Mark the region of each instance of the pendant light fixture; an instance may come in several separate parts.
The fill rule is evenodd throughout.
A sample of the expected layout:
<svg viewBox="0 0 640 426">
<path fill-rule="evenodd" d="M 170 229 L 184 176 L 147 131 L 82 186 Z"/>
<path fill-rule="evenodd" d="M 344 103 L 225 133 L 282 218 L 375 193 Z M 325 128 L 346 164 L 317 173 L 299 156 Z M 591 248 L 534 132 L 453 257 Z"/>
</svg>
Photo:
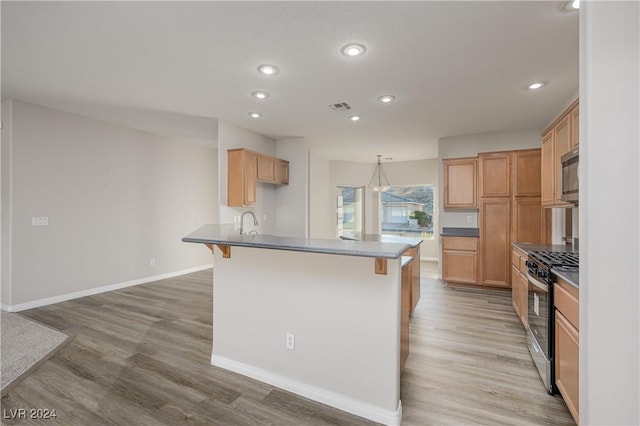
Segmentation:
<svg viewBox="0 0 640 426">
<path fill-rule="evenodd" d="M 389 188 L 390 186 L 386 173 L 382 165 L 381 160 L 381 155 L 377 155 L 377 163 L 372 176 L 369 183 L 368 187 L 372 190 L 376 192 L 380 192 L 385 190 Z"/>
</svg>

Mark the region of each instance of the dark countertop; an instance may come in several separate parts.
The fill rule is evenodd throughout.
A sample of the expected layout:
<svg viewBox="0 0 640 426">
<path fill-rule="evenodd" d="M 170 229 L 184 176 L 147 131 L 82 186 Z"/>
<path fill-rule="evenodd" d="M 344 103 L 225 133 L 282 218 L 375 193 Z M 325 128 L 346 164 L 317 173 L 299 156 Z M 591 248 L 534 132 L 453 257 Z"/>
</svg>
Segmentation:
<svg viewBox="0 0 640 426">
<path fill-rule="evenodd" d="M 447 227 L 443 227 L 442 231 L 440 235 L 441 236 L 464 237 L 479 237 L 479 228 L 467 228 Z"/>
<path fill-rule="evenodd" d="M 551 268 L 551 272 L 568 283 L 579 289 L 579 271 L 575 270 L 563 270 L 560 268 Z"/>
<path fill-rule="evenodd" d="M 258 248 L 342 255 L 362 257 L 368 257 L 394 259 L 400 258 L 403 253 L 412 246 L 406 243 L 371 241 L 348 241 L 337 239 L 319 239 L 297 238 L 260 234 L 239 235 L 238 231 L 234 231 L 232 223 L 220 225 L 210 224 L 203 226 L 183 238 L 182 242 L 217 244 Z"/>
<path fill-rule="evenodd" d="M 392 243 L 409 244 L 413 249 L 419 245 L 423 242 L 422 238 L 416 237 L 412 237 L 392 235 L 370 234 L 353 233 L 349 233 L 340 237 L 344 240 L 361 241 L 372 241 L 386 243 Z"/>
</svg>

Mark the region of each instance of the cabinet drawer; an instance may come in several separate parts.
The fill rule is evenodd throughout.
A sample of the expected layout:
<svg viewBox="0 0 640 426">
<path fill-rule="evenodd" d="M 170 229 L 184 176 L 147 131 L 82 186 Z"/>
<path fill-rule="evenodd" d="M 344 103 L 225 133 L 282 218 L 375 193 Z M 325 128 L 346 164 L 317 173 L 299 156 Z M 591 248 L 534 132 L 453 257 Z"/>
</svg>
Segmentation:
<svg viewBox="0 0 640 426">
<path fill-rule="evenodd" d="M 557 310 L 561 312 L 572 325 L 577 329 L 579 329 L 579 295 L 577 289 L 560 279 L 559 279 L 554 288 L 554 304 Z"/>
<path fill-rule="evenodd" d="M 520 270 L 520 256 L 518 252 L 514 250 L 513 252 L 512 250 L 512 264 L 516 269 Z"/>
<path fill-rule="evenodd" d="M 474 237 L 443 237 L 443 248 L 446 250 L 454 250 L 477 251 L 478 249 L 478 238 Z"/>
<path fill-rule="evenodd" d="M 526 265 L 526 262 L 528 258 L 528 256 L 523 256 L 525 257 L 520 257 L 520 272 L 525 275 L 526 275 L 528 268 Z"/>
</svg>

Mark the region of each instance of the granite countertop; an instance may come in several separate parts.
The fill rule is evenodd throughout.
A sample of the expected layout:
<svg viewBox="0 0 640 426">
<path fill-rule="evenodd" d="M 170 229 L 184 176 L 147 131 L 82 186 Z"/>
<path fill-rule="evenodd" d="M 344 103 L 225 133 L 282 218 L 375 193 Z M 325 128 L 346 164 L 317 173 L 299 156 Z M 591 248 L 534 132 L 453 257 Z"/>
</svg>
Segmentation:
<svg viewBox="0 0 640 426">
<path fill-rule="evenodd" d="M 403 253 L 412 246 L 407 243 L 372 241 L 348 241 L 337 239 L 318 239 L 298 238 L 261 234 L 250 234 L 240 235 L 238 231 L 234 231 L 232 224 L 217 225 L 213 224 L 204 225 L 183 238 L 182 242 L 196 243 L 217 244 L 268 249 L 320 253 L 353 256 L 395 259 L 400 258 Z"/>
<path fill-rule="evenodd" d="M 579 289 L 579 270 L 564 270 L 561 268 L 551 268 L 551 272 L 568 283 Z"/>
<path fill-rule="evenodd" d="M 352 233 L 348 233 L 340 237 L 344 240 L 361 241 L 372 241 L 386 243 L 392 243 L 409 244 L 413 249 L 419 245 L 423 242 L 422 238 L 416 237 L 412 237 L 392 235 L 370 234 Z"/>
<path fill-rule="evenodd" d="M 479 237 L 479 228 L 467 228 L 447 227 L 443 227 L 442 231 L 440 235 L 442 236 L 465 237 Z"/>
</svg>

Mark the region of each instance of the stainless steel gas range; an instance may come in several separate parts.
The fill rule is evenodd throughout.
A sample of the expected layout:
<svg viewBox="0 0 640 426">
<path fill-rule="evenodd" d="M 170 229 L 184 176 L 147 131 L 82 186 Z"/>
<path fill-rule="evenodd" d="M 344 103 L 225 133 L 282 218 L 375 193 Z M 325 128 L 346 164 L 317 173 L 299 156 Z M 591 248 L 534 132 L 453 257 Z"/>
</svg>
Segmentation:
<svg viewBox="0 0 640 426">
<path fill-rule="evenodd" d="M 557 393 L 555 382 L 555 368 L 554 364 L 555 348 L 555 313 L 553 295 L 553 286 L 555 278 L 550 269 L 573 271 L 577 270 L 579 265 L 579 258 L 578 253 L 551 251 L 531 251 L 527 262 L 529 283 L 528 290 L 528 344 L 530 353 L 544 383 L 548 393 L 553 394 Z"/>
</svg>

